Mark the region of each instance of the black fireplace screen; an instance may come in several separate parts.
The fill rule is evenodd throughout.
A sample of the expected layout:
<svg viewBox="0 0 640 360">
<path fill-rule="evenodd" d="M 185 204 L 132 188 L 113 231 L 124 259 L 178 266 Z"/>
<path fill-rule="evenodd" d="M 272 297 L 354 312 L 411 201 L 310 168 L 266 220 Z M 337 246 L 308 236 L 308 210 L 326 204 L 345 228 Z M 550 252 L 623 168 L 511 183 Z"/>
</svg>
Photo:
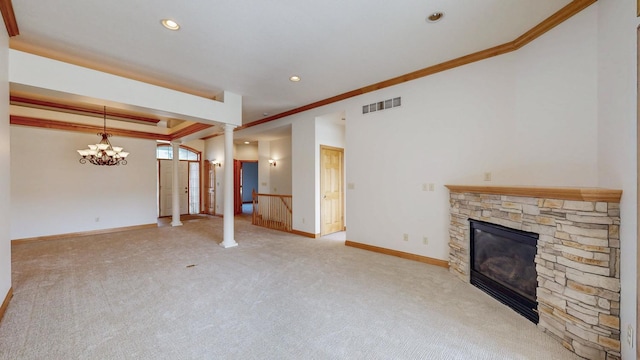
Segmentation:
<svg viewBox="0 0 640 360">
<path fill-rule="evenodd" d="M 538 235 L 484 222 L 469 219 L 471 232 L 471 262 L 471 283 L 512 308 L 535 323 L 538 321 L 536 296 L 537 280 L 537 275 L 535 267 L 535 258 Z"/>
</svg>

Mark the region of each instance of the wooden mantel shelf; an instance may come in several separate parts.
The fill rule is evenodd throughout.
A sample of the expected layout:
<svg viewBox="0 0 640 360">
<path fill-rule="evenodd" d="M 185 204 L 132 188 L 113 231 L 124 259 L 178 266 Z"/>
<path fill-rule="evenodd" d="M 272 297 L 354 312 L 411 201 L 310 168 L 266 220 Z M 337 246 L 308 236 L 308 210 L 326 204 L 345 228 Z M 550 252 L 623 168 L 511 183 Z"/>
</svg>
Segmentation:
<svg viewBox="0 0 640 360">
<path fill-rule="evenodd" d="M 561 187 L 500 186 L 485 186 L 463 185 L 445 185 L 451 192 L 462 193 L 475 193 L 499 195 L 524 196 L 529 197 L 581 201 L 608 202 L 619 203 L 622 195 L 622 190 L 599 188 Z"/>
</svg>

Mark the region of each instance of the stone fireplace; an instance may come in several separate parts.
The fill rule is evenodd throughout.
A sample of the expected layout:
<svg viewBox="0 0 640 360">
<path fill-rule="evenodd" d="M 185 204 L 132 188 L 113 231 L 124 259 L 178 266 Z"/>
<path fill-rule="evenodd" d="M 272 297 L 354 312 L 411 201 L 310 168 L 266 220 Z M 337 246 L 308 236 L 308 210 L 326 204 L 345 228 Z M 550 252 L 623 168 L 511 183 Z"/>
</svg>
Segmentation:
<svg viewBox="0 0 640 360">
<path fill-rule="evenodd" d="M 447 185 L 450 191 L 450 254 L 449 259 L 450 271 L 465 282 L 470 282 L 471 267 L 470 252 L 470 219 L 539 235 L 534 259 L 537 280 L 536 295 L 539 328 L 563 344 L 566 348 L 587 359 L 620 359 L 620 267 L 619 212 L 620 190 L 585 188 L 506 187 L 492 186 L 469 186 Z"/>
</svg>

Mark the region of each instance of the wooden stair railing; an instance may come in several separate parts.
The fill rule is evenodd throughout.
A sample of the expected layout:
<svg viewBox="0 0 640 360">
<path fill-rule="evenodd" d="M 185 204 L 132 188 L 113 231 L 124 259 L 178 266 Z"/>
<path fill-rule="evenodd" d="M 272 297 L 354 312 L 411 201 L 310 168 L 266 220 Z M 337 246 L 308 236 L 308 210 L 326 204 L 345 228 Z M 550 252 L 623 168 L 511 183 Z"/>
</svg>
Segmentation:
<svg viewBox="0 0 640 360">
<path fill-rule="evenodd" d="M 255 225 L 278 230 L 290 232 L 292 231 L 292 195 L 270 194 L 261 194 L 254 191 L 252 192 L 253 202 L 253 207 L 252 224 Z"/>
</svg>

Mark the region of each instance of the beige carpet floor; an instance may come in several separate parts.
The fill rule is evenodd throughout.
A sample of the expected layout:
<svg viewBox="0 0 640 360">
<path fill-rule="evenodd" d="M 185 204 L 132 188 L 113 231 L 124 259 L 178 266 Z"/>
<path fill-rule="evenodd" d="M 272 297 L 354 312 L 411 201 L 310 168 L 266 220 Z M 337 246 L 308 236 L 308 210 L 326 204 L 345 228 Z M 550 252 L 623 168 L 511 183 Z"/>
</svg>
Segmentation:
<svg viewBox="0 0 640 360">
<path fill-rule="evenodd" d="M 185 222 L 183 227 L 168 227 L 17 245 L 12 250 L 14 296 L 0 325 L 0 359 L 546 359 L 577 359 L 574 355 L 539 330 L 533 324 L 475 288 L 452 277 L 446 269 L 344 246 L 343 240 L 316 240 L 251 226 L 246 216 L 236 219 L 236 238 L 240 247 L 225 249 L 219 246 L 222 234 L 222 219 L 205 217 Z"/>
</svg>

